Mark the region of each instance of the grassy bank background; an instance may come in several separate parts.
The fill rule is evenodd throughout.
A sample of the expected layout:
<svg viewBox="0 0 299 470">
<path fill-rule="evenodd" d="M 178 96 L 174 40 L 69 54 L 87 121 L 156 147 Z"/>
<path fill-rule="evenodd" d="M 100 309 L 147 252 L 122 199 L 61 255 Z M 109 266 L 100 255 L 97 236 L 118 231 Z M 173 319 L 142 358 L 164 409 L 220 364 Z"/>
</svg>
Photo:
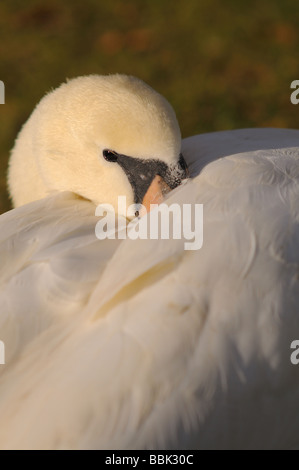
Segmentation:
<svg viewBox="0 0 299 470">
<path fill-rule="evenodd" d="M 106 1 L 96 0 L 67 0 L 63 2 L 56 0 L 13 0 L 0 2 L 0 78 L 6 85 L 5 104 L 0 106 L 0 213 L 10 208 L 6 187 L 6 174 L 9 151 L 20 128 L 42 96 L 67 78 L 92 73 L 103 74 L 119 72 L 138 76 L 147 82 L 170 101 L 176 110 L 183 137 L 198 133 L 246 127 L 280 127 L 299 128 L 299 107 L 290 103 L 290 83 L 299 77 L 298 57 L 299 43 L 299 3 L 292 0 L 272 0 L 244 2 L 233 0 L 121 0 Z"/>
</svg>

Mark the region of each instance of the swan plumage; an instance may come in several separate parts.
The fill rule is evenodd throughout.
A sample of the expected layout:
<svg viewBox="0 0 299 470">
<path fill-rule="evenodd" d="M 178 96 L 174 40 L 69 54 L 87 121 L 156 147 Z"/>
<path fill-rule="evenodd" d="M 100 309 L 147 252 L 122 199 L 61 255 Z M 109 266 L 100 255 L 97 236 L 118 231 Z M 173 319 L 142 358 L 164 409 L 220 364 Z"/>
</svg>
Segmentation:
<svg viewBox="0 0 299 470">
<path fill-rule="evenodd" d="M 165 204 L 204 204 L 204 244 L 199 251 L 185 251 L 183 240 L 97 240 L 94 231 L 97 220 L 94 203 L 68 191 L 59 191 L 0 216 L 1 290 L 0 338 L 6 343 L 6 366 L 0 366 L 0 448 L 84 449 L 177 448 L 298 448 L 298 419 L 295 411 L 299 385 L 298 375 L 290 361 L 290 344 L 299 334 L 298 306 L 299 302 L 299 173 L 298 168 L 299 130 L 247 129 L 198 135 L 182 141 L 182 152 L 188 164 L 192 179 L 169 194 Z"/>
<path fill-rule="evenodd" d="M 98 204 L 103 203 L 103 199 L 117 208 L 117 194 L 125 195 L 129 205 L 134 202 L 131 188 L 127 177 L 119 165 L 112 165 L 103 159 L 103 150 L 107 149 L 140 159 L 158 159 L 170 166 L 177 163 L 181 145 L 180 129 L 174 112 L 167 100 L 139 79 L 129 76 L 117 74 L 107 76 L 91 75 L 70 80 L 48 94 L 42 99 L 20 132 L 11 155 L 8 176 L 9 191 L 15 207 L 41 198 L 58 191 L 71 191 Z M 114 185 L 118 188 L 116 192 Z"/>
</svg>

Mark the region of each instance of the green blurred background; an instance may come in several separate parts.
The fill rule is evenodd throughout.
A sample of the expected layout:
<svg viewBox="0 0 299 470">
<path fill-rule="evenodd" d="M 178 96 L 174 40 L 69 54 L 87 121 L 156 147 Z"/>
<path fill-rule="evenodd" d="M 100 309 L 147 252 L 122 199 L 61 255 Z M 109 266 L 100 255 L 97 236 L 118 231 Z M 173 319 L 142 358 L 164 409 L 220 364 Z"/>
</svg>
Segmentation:
<svg viewBox="0 0 299 470">
<path fill-rule="evenodd" d="M 95 0 L 74 1 L 48 0 L 9 0 L 0 2 L 0 78 L 6 85 L 6 105 L 0 105 L 0 212 L 8 210 L 10 205 L 6 189 L 6 174 L 9 151 L 21 126 L 45 92 L 59 85 L 66 78 L 93 73 L 104 74 L 118 72 L 137 75 L 168 98 L 176 110 L 183 137 L 203 132 L 248 127 L 280 127 L 299 128 L 299 107 L 290 103 L 290 83 L 299 77 L 298 59 L 299 41 L 299 3 L 294 0 L 274 0 L 243 2 L 235 0 L 111 0 L 107 1 Z"/>
</svg>

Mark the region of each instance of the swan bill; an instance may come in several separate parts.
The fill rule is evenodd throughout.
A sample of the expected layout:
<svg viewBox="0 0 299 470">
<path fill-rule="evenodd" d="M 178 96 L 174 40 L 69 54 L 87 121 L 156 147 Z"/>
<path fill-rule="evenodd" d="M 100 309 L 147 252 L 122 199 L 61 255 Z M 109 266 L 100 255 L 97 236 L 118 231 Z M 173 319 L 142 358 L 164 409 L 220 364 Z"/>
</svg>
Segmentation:
<svg viewBox="0 0 299 470">
<path fill-rule="evenodd" d="M 142 204 L 146 209 L 147 212 L 149 212 L 151 208 L 150 206 L 153 204 L 158 204 L 162 203 L 166 194 L 171 191 L 170 187 L 160 175 L 156 175 L 153 180 L 148 189 L 143 199 Z"/>
<path fill-rule="evenodd" d="M 166 194 L 181 184 L 183 180 L 189 176 L 186 162 L 181 154 L 179 158 L 178 163 L 170 166 L 158 159 L 142 159 L 114 153 L 115 156 L 113 161 L 118 163 L 124 171 L 132 187 L 134 194 L 134 201 L 136 205 L 142 204 L 148 213 L 151 204 L 160 204 L 163 200 Z"/>
</svg>

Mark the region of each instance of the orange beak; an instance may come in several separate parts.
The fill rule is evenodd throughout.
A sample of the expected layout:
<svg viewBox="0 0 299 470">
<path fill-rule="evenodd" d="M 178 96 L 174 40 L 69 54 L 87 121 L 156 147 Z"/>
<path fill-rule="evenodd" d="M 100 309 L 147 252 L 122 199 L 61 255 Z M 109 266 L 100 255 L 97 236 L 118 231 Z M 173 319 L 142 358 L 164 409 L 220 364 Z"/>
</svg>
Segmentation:
<svg viewBox="0 0 299 470">
<path fill-rule="evenodd" d="M 125 172 L 132 187 L 134 195 L 135 206 L 140 206 L 141 200 L 146 212 L 150 212 L 151 206 L 159 204 L 164 200 L 164 196 L 170 191 L 174 189 L 181 184 L 182 180 L 188 177 L 188 170 L 187 165 L 182 154 L 180 154 L 178 162 L 169 166 L 163 161 L 156 159 L 141 159 L 119 154 L 106 148 L 103 153 L 105 159 L 113 163 L 117 162 Z M 139 210 L 136 210 L 135 217 L 139 217 Z"/>
<path fill-rule="evenodd" d="M 171 191 L 171 189 L 161 176 L 157 175 L 156 175 L 153 180 L 148 189 L 143 199 L 142 203 L 148 213 L 151 209 L 150 205 L 155 204 L 159 204 L 163 201 L 166 194 Z"/>
</svg>

